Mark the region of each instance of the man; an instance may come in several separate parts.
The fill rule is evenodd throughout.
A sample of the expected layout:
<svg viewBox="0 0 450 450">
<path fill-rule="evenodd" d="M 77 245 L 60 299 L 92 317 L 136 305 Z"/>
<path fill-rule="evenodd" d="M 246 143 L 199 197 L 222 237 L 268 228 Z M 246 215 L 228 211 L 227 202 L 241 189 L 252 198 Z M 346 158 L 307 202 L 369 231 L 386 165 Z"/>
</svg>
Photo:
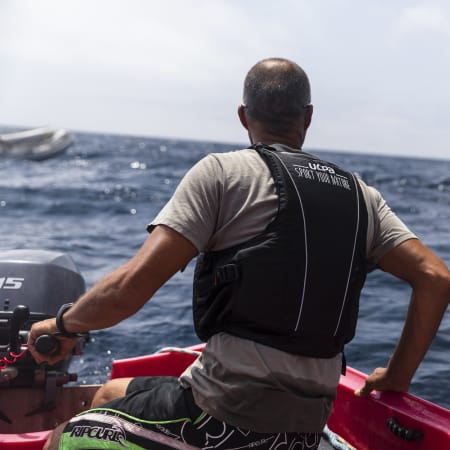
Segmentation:
<svg viewBox="0 0 450 450">
<path fill-rule="evenodd" d="M 405 391 L 433 338 L 450 299 L 450 274 L 444 263 L 424 246 L 390 210 L 379 194 L 345 170 L 300 151 L 312 116 L 309 81 L 302 68 L 290 61 L 274 57 L 257 63 L 246 76 L 243 103 L 238 110 L 240 121 L 247 130 L 253 148 L 207 156 L 189 171 L 168 203 L 149 226 L 150 237 L 130 261 L 100 281 L 72 307 L 63 307 L 57 317 L 32 325 L 28 347 L 37 361 L 55 363 L 73 348 L 72 334 L 109 327 L 137 312 L 170 277 L 200 253 L 194 280 L 194 322 L 198 335 L 208 342 L 201 357 L 179 378 L 120 379 L 109 382 L 98 391 L 91 409 L 57 429 L 47 445 L 47 449 L 60 448 L 101 448 L 109 438 L 108 448 L 119 448 L 124 441 L 140 448 L 167 448 L 214 447 L 221 449 L 258 446 L 263 449 L 278 446 L 314 449 L 319 445 L 320 433 L 330 413 L 343 363 L 341 355 L 345 344 L 354 336 L 359 296 L 367 271 L 377 266 L 412 285 L 412 298 L 403 333 L 387 367 L 376 369 L 356 395 L 365 396 L 373 389 Z M 68 337 L 59 337 L 61 350 L 50 357 L 38 354 L 33 344 L 38 336 L 59 331 Z M 93 433 L 78 433 L 81 425 Z"/>
</svg>

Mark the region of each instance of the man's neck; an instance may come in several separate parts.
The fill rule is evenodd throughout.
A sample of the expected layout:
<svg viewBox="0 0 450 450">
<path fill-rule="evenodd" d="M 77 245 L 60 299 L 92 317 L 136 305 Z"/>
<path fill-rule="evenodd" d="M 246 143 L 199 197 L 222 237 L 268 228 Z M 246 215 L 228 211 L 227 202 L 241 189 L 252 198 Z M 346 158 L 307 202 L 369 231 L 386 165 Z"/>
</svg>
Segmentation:
<svg viewBox="0 0 450 450">
<path fill-rule="evenodd" d="M 285 145 L 293 149 L 301 150 L 302 145 L 304 140 L 297 136 L 296 137 L 290 136 L 279 136 L 262 133 L 256 133 L 254 134 L 249 134 L 250 139 L 252 144 L 258 143 L 262 143 L 268 145 L 276 144 L 280 144 Z"/>
</svg>

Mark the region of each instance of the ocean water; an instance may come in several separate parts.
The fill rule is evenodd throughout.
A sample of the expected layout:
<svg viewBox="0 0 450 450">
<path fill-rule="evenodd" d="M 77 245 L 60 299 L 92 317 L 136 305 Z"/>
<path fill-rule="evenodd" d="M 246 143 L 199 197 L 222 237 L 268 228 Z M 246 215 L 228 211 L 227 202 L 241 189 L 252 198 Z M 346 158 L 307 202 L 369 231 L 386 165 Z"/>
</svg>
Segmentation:
<svg viewBox="0 0 450 450">
<path fill-rule="evenodd" d="M 227 151 L 240 147 L 226 144 L 112 135 L 75 133 L 76 141 L 63 155 L 41 162 L 0 159 L 0 250 L 19 249 L 44 249 L 70 253 L 84 276 L 88 287 L 132 256 L 147 237 L 146 225 L 168 200 L 182 177 L 190 167 L 207 153 Z M 308 150 L 313 153 L 359 173 L 365 181 L 379 189 L 392 208 L 426 244 L 450 266 L 450 161 L 402 158 Z M 134 316 L 112 328 L 95 332 L 83 356 L 72 359 L 71 370 L 78 373 L 80 383 L 103 383 L 108 377 L 112 360 L 150 353 L 166 346 L 184 346 L 198 343 L 191 321 L 191 283 L 193 268 L 191 263 L 184 272 L 176 275 Z M 398 338 L 408 305 L 410 290 L 406 284 L 379 271 L 369 274 L 361 299 L 360 314 L 356 337 L 346 350 L 348 364 L 367 373 L 379 366 L 385 366 Z M 450 311 L 445 317 L 430 350 L 415 376 L 410 392 L 450 409 Z"/>
</svg>

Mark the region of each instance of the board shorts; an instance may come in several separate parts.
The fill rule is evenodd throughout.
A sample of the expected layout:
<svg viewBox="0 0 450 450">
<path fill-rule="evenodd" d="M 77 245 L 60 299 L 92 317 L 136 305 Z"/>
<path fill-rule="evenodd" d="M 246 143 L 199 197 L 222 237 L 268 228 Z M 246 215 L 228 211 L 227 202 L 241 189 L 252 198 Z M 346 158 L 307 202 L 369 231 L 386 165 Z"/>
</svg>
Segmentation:
<svg viewBox="0 0 450 450">
<path fill-rule="evenodd" d="M 178 449 L 182 450 L 199 449 L 256 449 L 261 450 L 278 449 L 313 450 L 318 448 L 320 440 L 320 433 L 258 433 L 232 426 L 216 419 L 203 411 L 195 404 L 191 389 L 181 387 L 177 377 L 139 377 L 130 382 L 125 396 L 107 403 L 99 407 L 83 412 L 69 421 L 62 434 L 59 446 L 59 450 L 87 450 L 102 449 L 123 450 Z"/>
</svg>

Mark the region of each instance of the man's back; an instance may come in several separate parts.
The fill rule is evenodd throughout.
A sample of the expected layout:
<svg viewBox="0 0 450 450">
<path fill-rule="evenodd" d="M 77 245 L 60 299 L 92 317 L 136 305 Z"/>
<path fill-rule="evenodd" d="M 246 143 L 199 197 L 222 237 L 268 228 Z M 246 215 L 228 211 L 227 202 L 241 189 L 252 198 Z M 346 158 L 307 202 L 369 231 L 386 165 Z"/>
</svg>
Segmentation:
<svg viewBox="0 0 450 450">
<path fill-rule="evenodd" d="M 288 353 L 225 333 L 219 333 L 209 340 L 201 359 L 182 376 L 182 385 L 191 387 L 197 404 L 212 415 L 228 423 L 261 431 L 300 429 L 304 431 L 320 431 L 323 427 L 330 410 L 341 370 L 341 354 L 331 358 L 308 358 Z M 254 149 L 245 149 L 239 151 L 209 155 L 188 172 L 169 203 L 151 223 L 150 229 L 158 225 L 164 225 L 174 229 L 194 243 L 200 252 L 222 250 L 244 242 L 262 233 L 277 214 L 278 200 L 272 175 L 267 165 Z M 379 219 L 385 205 L 378 193 L 361 183 L 362 190 L 368 206 L 370 220 L 367 257 L 372 260 L 374 250 L 383 247 L 385 252 L 394 242 L 414 237 L 393 214 L 387 222 L 397 222 L 399 233 L 380 243 L 380 238 L 373 232 L 382 228 Z M 275 408 L 285 410 L 285 414 L 267 415 Z"/>
</svg>

